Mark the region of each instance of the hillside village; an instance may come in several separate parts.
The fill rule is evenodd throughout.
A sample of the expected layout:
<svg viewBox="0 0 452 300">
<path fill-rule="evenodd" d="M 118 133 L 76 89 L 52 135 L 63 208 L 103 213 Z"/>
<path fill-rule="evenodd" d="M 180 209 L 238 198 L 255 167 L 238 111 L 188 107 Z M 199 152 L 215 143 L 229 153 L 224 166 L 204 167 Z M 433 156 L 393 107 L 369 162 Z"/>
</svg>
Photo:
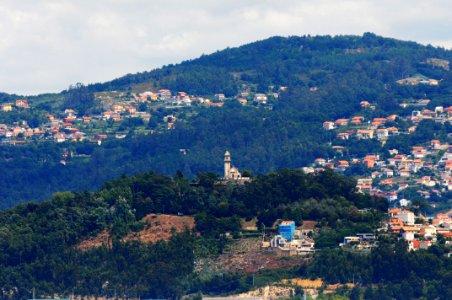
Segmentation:
<svg viewBox="0 0 452 300">
<path fill-rule="evenodd" d="M 25 122 L 10 124 L 0 124 L 0 134 L 3 143 L 15 145 L 33 141 L 43 141 L 59 143 L 87 141 L 98 144 L 107 138 L 123 139 L 130 133 L 119 125 L 126 120 L 141 120 L 134 129 L 139 128 L 143 134 L 154 134 L 175 128 L 183 116 L 179 113 L 183 108 L 198 107 L 222 107 L 227 100 L 235 99 L 242 105 L 271 108 L 271 103 L 278 99 L 280 93 L 286 91 L 287 87 L 279 87 L 278 92 L 262 93 L 252 93 L 245 87 L 235 98 L 228 98 L 223 94 L 216 94 L 211 98 L 188 95 L 184 92 L 175 92 L 165 89 L 128 94 L 119 92 L 105 92 L 96 94 L 96 100 L 102 105 L 102 111 L 97 114 L 79 115 L 73 108 L 45 115 L 47 122 L 36 128 L 32 128 Z M 421 223 L 405 222 L 404 214 L 415 214 L 408 210 L 413 204 L 411 200 L 412 192 L 406 193 L 409 189 L 427 201 L 432 197 L 441 198 L 443 194 L 452 191 L 452 146 L 446 141 L 432 139 L 429 144 L 413 146 L 410 154 L 401 154 L 398 149 L 392 149 L 387 153 L 370 153 L 362 157 L 346 157 L 347 146 L 330 145 L 337 154 L 334 158 L 317 158 L 311 166 L 302 169 L 307 173 L 321 172 L 328 168 L 341 172 L 345 172 L 354 165 L 360 164 L 368 169 L 369 177 L 357 177 L 357 191 L 379 197 L 386 198 L 395 209 L 391 209 L 385 231 L 401 236 L 410 243 L 410 250 L 429 246 L 436 241 L 436 236 L 428 234 L 428 239 L 424 241 L 425 235 L 419 235 L 424 229 L 430 232 L 444 233 L 449 240 L 451 219 L 446 215 L 427 218 L 420 214 Z M 362 101 L 360 105 L 364 114 L 323 122 L 323 130 L 334 131 L 337 139 L 346 143 L 350 140 L 378 140 L 383 146 L 390 137 L 413 134 L 421 120 L 432 120 L 438 123 L 452 122 L 452 106 L 447 107 L 437 106 L 433 111 L 425 108 L 431 101 L 427 99 L 405 101 L 399 105 L 403 108 L 414 108 L 409 116 L 404 117 L 394 114 L 384 117 L 376 117 L 367 119 L 364 115 L 375 110 L 377 106 L 367 101 Z M 289 235 L 282 233 L 268 237 L 262 244 L 262 250 L 280 256 L 305 255 L 314 252 L 315 243 L 311 236 L 316 233 L 316 227 L 295 229 L 293 221 L 287 220 L 293 230 Z M 345 249 L 362 250 L 366 251 L 376 246 L 376 236 L 372 233 L 359 233 L 355 236 L 347 236 L 339 246 Z M 12 103 L 4 103 L 0 105 L 1 113 L 7 114 L 14 111 L 32 110 L 33 106 L 25 99 L 19 99 Z M 248 181 L 234 168 L 225 168 L 225 179 Z M 150 119 L 158 117 L 157 126 L 149 128 Z M 405 123 L 403 128 L 397 127 L 401 120 Z M 230 174 L 230 170 L 236 172 L 239 179 Z M 310 92 L 315 93 L 319 89 L 311 87 Z M 432 230 L 432 223 L 441 226 Z M 168 113 L 161 114 L 159 108 Z M 406 232 L 416 233 L 416 238 L 412 235 Z M 398 218 L 397 209 L 402 217 Z M 430 203 L 434 209 L 436 203 Z"/>
<path fill-rule="evenodd" d="M 22 119 L 16 120 L 10 124 L 0 124 L 0 138 L 2 143 L 14 145 L 35 141 L 43 141 L 59 143 L 89 141 L 100 145 L 104 139 L 111 138 L 121 139 L 127 137 L 130 131 L 146 134 L 153 134 L 167 130 L 174 129 L 181 116 L 181 109 L 195 107 L 224 107 L 225 101 L 235 99 L 242 105 L 271 107 L 271 103 L 279 98 L 279 93 L 287 88 L 281 87 L 278 92 L 260 93 L 252 93 L 246 85 L 236 97 L 228 98 L 223 94 L 216 94 L 209 98 L 191 95 L 184 92 L 176 92 L 166 89 L 161 89 L 156 92 L 148 91 L 128 94 L 121 92 L 104 92 L 96 93 L 95 97 L 101 108 L 99 113 L 91 113 L 84 115 L 79 114 L 75 109 L 67 108 L 62 111 L 48 112 L 40 111 L 46 121 L 35 128 Z M 0 104 L 0 114 L 7 114 L 15 112 L 25 112 L 34 110 L 33 104 L 26 99 L 18 99 L 14 102 Z"/>
<path fill-rule="evenodd" d="M 378 140 L 383 146 L 389 138 L 404 135 L 409 135 L 414 133 L 419 122 L 423 120 L 432 120 L 438 123 L 452 122 L 452 106 L 446 107 L 437 106 L 434 111 L 426 109 L 414 109 L 408 117 L 402 117 L 394 114 L 383 118 L 378 117 L 368 120 L 359 115 L 351 118 L 344 118 L 333 121 L 326 121 L 322 124 L 324 129 L 330 131 L 336 131 L 336 138 L 345 142 L 345 146 L 332 146 L 338 155 L 334 158 L 317 158 L 311 167 L 305 167 L 304 170 L 309 173 L 323 170 L 329 168 L 342 172 L 357 164 L 362 164 L 368 171 L 369 177 L 357 177 L 357 189 L 361 192 L 377 196 L 384 197 L 393 203 L 397 202 L 401 206 L 409 205 L 409 200 L 404 199 L 404 191 L 409 188 L 415 188 L 418 194 L 424 198 L 429 200 L 432 196 L 441 197 L 443 193 L 452 191 L 452 146 L 448 142 L 432 139 L 428 144 L 411 146 L 411 153 L 402 153 L 397 149 L 391 149 L 386 153 L 369 153 L 363 157 L 343 158 L 347 151 L 347 140 L 366 140 L 371 139 Z M 413 106 L 420 107 L 427 105 L 431 100 L 420 100 L 413 103 L 401 103 L 403 107 Z M 362 101 L 360 106 L 364 109 L 376 109 L 368 101 Z M 405 121 L 405 130 L 395 127 L 398 121 Z"/>
<path fill-rule="evenodd" d="M 408 242 L 408 251 L 414 251 L 427 248 L 438 242 L 438 235 L 445 241 L 446 245 L 450 245 L 452 238 L 452 211 L 425 216 L 421 211 L 434 210 L 437 206 L 437 202 L 443 199 L 447 204 L 452 190 L 452 144 L 445 140 L 432 139 L 429 143 L 412 146 L 410 153 L 402 153 L 397 149 L 391 149 L 384 153 L 377 153 L 371 152 L 362 157 L 347 156 L 347 142 L 354 140 L 378 140 L 383 146 L 391 138 L 402 135 L 409 135 L 415 132 L 419 123 L 424 120 L 430 120 L 442 124 L 452 121 L 452 106 L 445 107 L 439 106 L 432 110 L 424 108 L 431 102 L 427 99 L 405 101 L 399 105 L 403 108 L 413 108 L 410 114 L 404 117 L 395 114 L 384 117 L 378 117 L 367 119 L 361 115 L 324 122 L 322 129 L 335 132 L 337 140 L 345 142 L 340 145 L 330 145 L 337 155 L 332 158 L 317 158 L 312 165 L 302 169 L 307 173 L 323 172 L 327 168 L 340 172 L 345 172 L 359 164 L 370 176 L 364 177 L 355 174 L 357 191 L 388 200 L 390 205 L 387 221 L 379 231 L 379 235 L 388 235 Z M 378 246 L 375 234 L 362 233 L 357 235 L 344 237 L 344 241 L 339 245 L 343 250 L 366 251 Z M 376 106 L 365 100 L 360 103 L 363 112 L 376 110 Z M 431 207 L 422 207 L 422 202 L 411 200 L 422 199 Z M 404 122 L 405 129 L 398 128 L 397 124 Z"/>
<path fill-rule="evenodd" d="M 388 219 L 385 230 L 391 235 L 402 239 L 408 242 L 408 251 L 415 251 L 421 249 L 427 249 L 438 241 L 439 237 L 444 240 L 446 245 L 452 245 L 452 214 L 450 211 L 447 213 L 440 213 L 431 218 L 427 218 L 420 213 L 416 214 L 412 211 L 406 209 L 395 208 L 388 210 Z"/>
<path fill-rule="evenodd" d="M 121 92 L 113 91 L 95 92 L 91 103 L 84 109 L 69 101 L 46 106 L 29 99 L 19 99 L 0 104 L 0 140 L 6 150 L 22 150 L 20 145 L 48 143 L 56 150 L 56 169 L 43 164 L 47 172 L 29 176 L 44 178 L 44 187 L 53 181 L 45 175 L 54 174 L 66 181 L 61 172 L 68 170 L 92 182 L 89 173 L 106 174 L 115 170 L 99 167 L 111 161 L 126 165 L 131 172 L 138 172 L 136 167 L 108 150 L 109 146 L 132 145 L 145 155 L 118 150 L 122 155 L 134 157 L 147 173 L 121 177 L 106 183 L 96 192 L 59 192 L 43 204 L 34 203 L 21 205 L 3 214 L 1 231 L 7 241 L 2 244 L 2 281 L 12 283 L 0 292 L 13 297 L 17 294 L 29 295 L 31 285 L 40 285 L 39 295 L 50 295 L 51 289 L 79 295 L 108 295 L 117 297 L 176 298 L 196 299 L 205 295 L 222 295 L 259 288 L 242 297 L 326 299 L 328 294 L 342 293 L 345 297 L 355 292 L 378 290 L 395 290 L 395 296 L 417 287 L 419 294 L 448 294 L 441 283 L 449 280 L 452 239 L 452 143 L 449 125 L 452 121 L 452 106 L 443 99 L 419 95 L 414 98 L 394 98 L 384 110 L 382 98 L 356 93 L 354 99 L 363 99 L 343 110 L 328 114 L 336 99 L 322 82 L 325 73 L 316 74 L 319 80 L 308 82 L 308 76 L 294 79 L 303 86 L 291 88 L 285 100 L 286 86 L 244 85 L 233 96 L 217 93 L 217 85 L 210 95 L 194 95 L 145 83 L 139 91 L 135 85 Z M 226 120 L 231 117 L 230 108 L 236 113 L 242 107 L 247 114 L 257 113 L 248 124 L 256 124 L 279 112 L 273 128 L 264 123 L 260 132 L 239 121 L 233 129 L 222 123 L 206 134 L 197 126 L 189 127 L 194 136 L 220 136 L 218 128 L 229 127 L 221 139 L 244 127 L 251 135 L 242 134 L 224 144 L 213 138 L 210 144 L 201 139 L 199 144 L 177 143 L 192 116 L 209 117 L 224 113 Z M 407 71 L 397 75 L 396 88 L 436 88 L 448 81 L 432 72 L 427 76 Z M 156 161 L 161 160 L 152 150 L 162 144 L 160 136 L 172 140 L 163 151 L 172 152 L 162 164 L 171 164 L 179 157 L 188 158 L 173 177 L 171 169 L 157 170 Z M 292 158 L 283 158 L 268 174 L 256 170 L 257 176 L 247 169 L 292 150 Z M 195 153 L 206 161 L 199 148 L 205 148 L 212 153 L 210 167 L 185 173 L 196 161 L 187 152 Z M 66 158 L 73 155 L 96 158 L 96 153 L 81 154 L 84 148 L 97 149 L 104 158 L 82 169 L 82 159 L 66 164 Z M 257 154 L 270 154 L 270 145 L 278 151 L 253 165 L 246 149 L 258 149 Z M 449 61 L 431 58 L 417 63 L 449 71 Z M 268 132 L 273 135 L 259 144 L 249 143 L 252 137 Z M 215 163 L 224 152 L 224 173 L 219 176 Z M 309 147 L 317 150 L 288 166 L 289 161 L 308 152 Z M 135 135 L 151 143 L 144 145 L 127 139 Z M 366 53 L 366 48 L 346 49 L 351 54 Z M 428 132 L 423 142 L 413 139 L 421 132 Z M 62 261 L 72 262 L 65 271 L 58 268 Z M 327 108 L 309 112 L 312 103 Z M 344 78 L 358 84 L 360 75 Z M 431 129 L 440 128 L 438 134 L 425 130 L 427 122 Z M 296 123 L 295 130 L 279 131 L 275 128 L 290 129 L 290 123 Z M 238 166 L 233 164 L 231 153 L 238 156 Z M 282 143 L 284 135 L 291 136 L 290 143 Z M 307 97 L 302 106 L 297 106 L 300 97 Z M 61 191 L 82 190 L 64 186 Z M 398 144 L 393 140 L 414 137 Z M 16 222 L 22 226 L 13 227 L 7 222 Z M 25 179 L 18 183 L 30 184 L 27 175 Z M 341 106 L 350 98 L 347 92 Z M 83 286 L 93 286 L 94 290 L 85 290 Z M 279 110 L 284 104 L 292 109 Z M 305 142 L 303 135 L 314 137 Z M 6 156 L 11 165 L 18 163 Z M 236 148 L 236 140 L 244 145 Z"/>
</svg>

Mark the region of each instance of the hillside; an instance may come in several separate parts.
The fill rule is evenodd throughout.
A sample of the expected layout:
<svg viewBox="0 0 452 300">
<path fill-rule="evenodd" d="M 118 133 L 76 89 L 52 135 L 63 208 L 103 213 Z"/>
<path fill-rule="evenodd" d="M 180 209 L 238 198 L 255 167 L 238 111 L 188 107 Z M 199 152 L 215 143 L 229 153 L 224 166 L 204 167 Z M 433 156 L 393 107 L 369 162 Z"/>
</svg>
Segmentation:
<svg viewBox="0 0 452 300">
<path fill-rule="evenodd" d="M 1 113 L 2 122 L 16 123 L 25 120 L 31 124 L 47 126 L 43 119 L 49 114 L 63 117 L 66 107 L 89 113 L 103 112 L 96 96 L 100 92 L 120 91 L 126 96 L 145 91 L 156 92 L 160 89 L 169 89 L 175 93 L 183 91 L 194 98 L 203 97 L 213 100 L 216 93 L 234 99 L 247 92 L 251 98 L 248 105 L 242 106 L 236 101 L 225 101 L 222 107 L 208 107 L 201 105 L 180 108 L 146 104 L 143 112 L 150 115 L 150 122 L 130 118 L 115 126 L 114 122 L 85 126 L 94 132 L 112 137 L 97 147 L 97 142 L 53 143 L 34 142 L 0 146 L 0 168 L 4 171 L 0 181 L 0 208 L 10 207 L 19 202 L 45 199 L 58 190 L 94 190 L 107 180 L 126 174 L 133 174 L 153 169 L 166 174 L 175 174 L 178 169 L 191 178 L 203 171 L 221 172 L 221 156 L 227 148 L 233 153 L 236 164 L 257 174 L 286 167 L 298 168 L 308 165 L 317 157 L 335 157 L 338 153 L 329 147 L 335 138 L 334 133 L 322 130 L 322 121 L 347 117 L 359 112 L 369 117 L 385 117 L 390 114 L 408 115 L 412 112 L 399 106 L 401 102 L 427 98 L 431 100 L 426 108 L 433 109 L 438 105 L 448 106 L 452 95 L 452 73 L 444 62 L 452 60 L 452 51 L 381 37 L 368 33 L 361 36 L 331 36 L 274 37 L 235 48 L 227 49 L 195 59 L 143 73 L 127 75 L 109 82 L 73 88 L 58 95 L 44 95 L 29 99 L 32 109 L 24 113 Z M 438 81 L 439 85 L 419 84 L 401 84 L 397 82 L 411 77 Z M 257 93 L 269 95 L 269 103 L 262 105 L 253 103 L 252 96 Z M 175 115 L 178 119 L 170 131 L 163 119 L 169 115 Z M 362 110 L 360 103 L 364 100 L 374 103 L 376 109 L 370 112 Z M 360 141 L 353 145 L 353 149 L 374 148 L 369 142 Z M 117 132 L 127 137 L 123 139 L 115 138 Z M 406 148 L 414 145 L 404 139 Z"/>
<path fill-rule="evenodd" d="M 447 250 L 444 245 L 432 246 L 429 250 L 408 253 L 404 242 L 394 242 L 383 233 L 379 240 L 379 246 L 366 255 L 341 251 L 337 246 L 344 237 L 361 232 L 372 232 L 379 227 L 387 208 L 386 200 L 355 193 L 355 182 L 329 171 L 313 175 L 307 175 L 300 171 L 288 169 L 255 177 L 247 184 L 220 183 L 214 174 L 206 173 L 191 181 L 179 174 L 173 178 L 151 172 L 129 177 L 122 177 L 106 183 L 103 188 L 93 193 L 57 193 L 49 200 L 42 203 L 23 204 L 0 213 L 0 298 L 29 299 L 33 289 L 41 299 L 56 294 L 63 296 L 73 294 L 83 297 L 93 297 L 121 295 L 125 297 L 172 298 L 200 292 L 213 295 L 244 292 L 258 286 L 294 277 L 322 278 L 329 283 L 347 283 L 353 278 L 365 286 L 382 285 L 388 295 L 401 296 L 400 287 L 412 286 L 411 294 L 449 295 L 450 289 L 450 259 L 443 255 Z M 319 252 L 305 256 L 281 257 L 260 247 L 261 240 L 242 230 L 242 221 L 257 218 L 258 226 L 271 236 L 275 234 L 273 224 L 281 219 L 295 221 L 298 227 L 305 219 L 316 225 L 312 237 Z M 106 245 L 85 244 L 108 234 Z M 193 226 L 193 216 L 195 221 L 194 233 L 189 230 L 180 231 L 182 222 L 188 221 L 188 227 Z M 158 231 L 166 233 L 158 237 Z"/>
<path fill-rule="evenodd" d="M 39 294 L 54 291 L 69 292 L 76 288 L 78 294 L 90 295 L 105 293 L 101 290 L 107 281 L 112 285 L 107 288 L 109 295 L 116 289 L 129 293 L 139 293 L 156 297 L 165 297 L 181 293 L 192 278 L 195 257 L 216 256 L 224 246 L 225 240 L 221 237 L 226 232 L 237 233 L 241 228 L 239 217 L 262 215 L 259 219 L 267 224 L 275 223 L 277 211 L 286 210 L 285 216 L 292 215 L 300 220 L 299 211 L 289 212 L 286 205 L 297 202 L 301 205 L 311 198 L 318 199 L 320 216 L 334 218 L 331 210 L 326 210 L 324 206 L 335 197 L 346 197 L 357 204 L 337 198 L 338 211 L 346 221 L 350 213 L 343 209 L 373 205 L 370 197 L 354 194 L 354 183 L 328 172 L 318 177 L 305 175 L 301 172 L 288 170 L 278 173 L 268 174 L 245 186 L 215 184 L 216 177 L 211 174 L 205 174 L 192 183 L 181 175 L 172 178 L 151 172 L 131 177 L 123 177 L 106 183 L 102 189 L 94 193 L 58 193 L 50 200 L 39 204 L 33 203 L 20 205 L 12 209 L 0 212 L 0 284 L 3 288 L 0 292 L 1 299 L 10 292 L 16 294 L 15 298 L 25 298 L 33 286 Z M 188 227 L 194 225 L 191 217 L 169 217 L 150 215 L 150 213 L 183 214 L 196 216 L 196 231 L 201 234 L 201 239 L 188 232 L 176 235 L 167 242 L 161 241 L 150 245 L 136 241 L 133 237 L 141 232 L 145 235 L 155 228 L 159 231 L 174 227 L 174 221 L 182 218 L 189 221 Z M 91 239 L 107 230 L 112 247 L 83 247 L 79 250 L 81 242 Z M 361 220 L 349 221 L 337 227 L 338 231 L 351 230 L 356 226 L 373 226 L 368 213 Z M 327 184 L 335 182 L 337 189 L 327 189 Z M 288 186 L 298 185 L 298 190 L 288 190 Z M 378 207 L 386 208 L 383 201 Z M 192 284 L 203 285 L 195 280 Z M 152 220 L 160 218 L 159 224 Z"/>
<path fill-rule="evenodd" d="M 346 83 L 348 78 L 367 83 L 363 86 L 354 86 L 356 91 L 361 90 L 363 98 L 379 94 L 381 89 L 380 82 L 392 84 L 397 80 L 420 73 L 426 76 L 441 79 L 450 69 L 423 63 L 429 58 L 451 59 L 451 52 L 429 46 L 422 46 L 413 42 L 406 42 L 378 36 L 371 33 L 367 33 L 362 36 L 332 36 L 274 37 L 235 48 L 230 48 L 176 65 L 170 65 L 154 71 L 128 75 L 103 84 L 94 84 L 89 87 L 96 91 L 138 89 L 143 88 L 150 89 L 166 88 L 198 95 L 211 95 L 217 93 L 224 93 L 228 96 L 234 96 L 243 84 L 254 84 L 260 92 L 265 92 L 269 85 L 298 87 L 331 85 L 331 81 Z M 369 88 L 379 88 L 372 92 Z M 346 86 L 352 86 L 350 81 Z M 378 68 L 370 72 L 373 67 Z M 365 96 L 365 92 L 372 93 Z"/>
</svg>

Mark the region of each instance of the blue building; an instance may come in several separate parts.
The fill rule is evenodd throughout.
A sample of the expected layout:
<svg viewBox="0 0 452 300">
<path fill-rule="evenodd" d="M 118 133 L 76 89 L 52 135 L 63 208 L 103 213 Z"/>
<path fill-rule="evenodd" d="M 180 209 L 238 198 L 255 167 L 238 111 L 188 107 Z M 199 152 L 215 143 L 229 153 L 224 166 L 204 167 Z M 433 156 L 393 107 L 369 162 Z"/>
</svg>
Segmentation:
<svg viewBox="0 0 452 300">
<path fill-rule="evenodd" d="M 291 241 L 294 235 L 295 231 L 295 222 L 293 221 L 283 221 L 279 224 L 278 229 L 279 235 L 280 235 L 286 239 L 286 240 Z"/>
</svg>

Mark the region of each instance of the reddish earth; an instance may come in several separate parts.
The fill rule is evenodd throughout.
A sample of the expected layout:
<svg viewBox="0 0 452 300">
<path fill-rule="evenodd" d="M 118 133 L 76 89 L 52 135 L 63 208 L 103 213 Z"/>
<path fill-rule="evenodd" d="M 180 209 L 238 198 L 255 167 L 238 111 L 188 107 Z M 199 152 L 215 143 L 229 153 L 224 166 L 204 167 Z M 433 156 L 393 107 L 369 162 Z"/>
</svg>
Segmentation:
<svg viewBox="0 0 452 300">
<path fill-rule="evenodd" d="M 195 222 L 194 217 L 188 216 L 160 215 L 150 214 L 143 219 L 146 224 L 144 229 L 136 233 L 132 233 L 125 237 L 124 240 L 139 240 L 146 243 L 151 242 L 153 243 L 160 240 L 168 240 L 173 236 L 173 232 L 178 233 L 182 232 L 186 229 L 191 231 L 195 226 Z"/>
<path fill-rule="evenodd" d="M 144 229 L 138 232 L 132 232 L 122 239 L 124 241 L 138 240 L 147 243 L 151 242 L 154 243 L 160 240 L 169 240 L 173 235 L 173 233 L 178 233 L 183 232 L 186 228 L 192 230 L 195 225 L 194 217 L 188 216 L 162 215 L 150 214 L 143 218 L 145 224 Z M 83 241 L 75 247 L 81 250 L 86 250 L 104 245 L 111 246 L 111 241 L 109 232 L 105 230 L 96 236 Z"/>
<path fill-rule="evenodd" d="M 87 239 L 76 245 L 76 248 L 80 250 L 88 250 L 92 248 L 95 248 L 100 247 L 106 245 L 111 246 L 110 235 L 108 231 L 104 230 L 97 235 L 97 236 Z"/>
</svg>

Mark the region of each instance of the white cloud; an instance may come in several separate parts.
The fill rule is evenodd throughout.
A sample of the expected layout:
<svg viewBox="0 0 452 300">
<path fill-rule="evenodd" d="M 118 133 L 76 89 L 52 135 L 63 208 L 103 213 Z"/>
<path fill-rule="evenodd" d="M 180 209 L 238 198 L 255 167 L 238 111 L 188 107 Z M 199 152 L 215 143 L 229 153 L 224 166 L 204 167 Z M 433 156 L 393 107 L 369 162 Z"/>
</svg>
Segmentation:
<svg viewBox="0 0 452 300">
<path fill-rule="evenodd" d="M 417 0 L 392 1 L 388 0 L 326 0 L 310 1 L 283 0 L 279 1 L 259 0 L 240 1 L 236 0 L 152 0 L 71 0 L 3 0 L 0 9 L 0 90 L 24 94 L 59 91 L 76 82 L 90 83 L 104 81 L 129 73 L 152 69 L 164 64 L 175 63 L 230 46 L 235 46 L 276 35 L 331 34 L 360 34 L 371 31 L 381 35 L 433 44 L 448 48 L 452 47 L 452 37 L 450 33 L 452 22 L 448 15 L 452 10 L 452 1 L 444 0 L 421 1 Z"/>
</svg>

